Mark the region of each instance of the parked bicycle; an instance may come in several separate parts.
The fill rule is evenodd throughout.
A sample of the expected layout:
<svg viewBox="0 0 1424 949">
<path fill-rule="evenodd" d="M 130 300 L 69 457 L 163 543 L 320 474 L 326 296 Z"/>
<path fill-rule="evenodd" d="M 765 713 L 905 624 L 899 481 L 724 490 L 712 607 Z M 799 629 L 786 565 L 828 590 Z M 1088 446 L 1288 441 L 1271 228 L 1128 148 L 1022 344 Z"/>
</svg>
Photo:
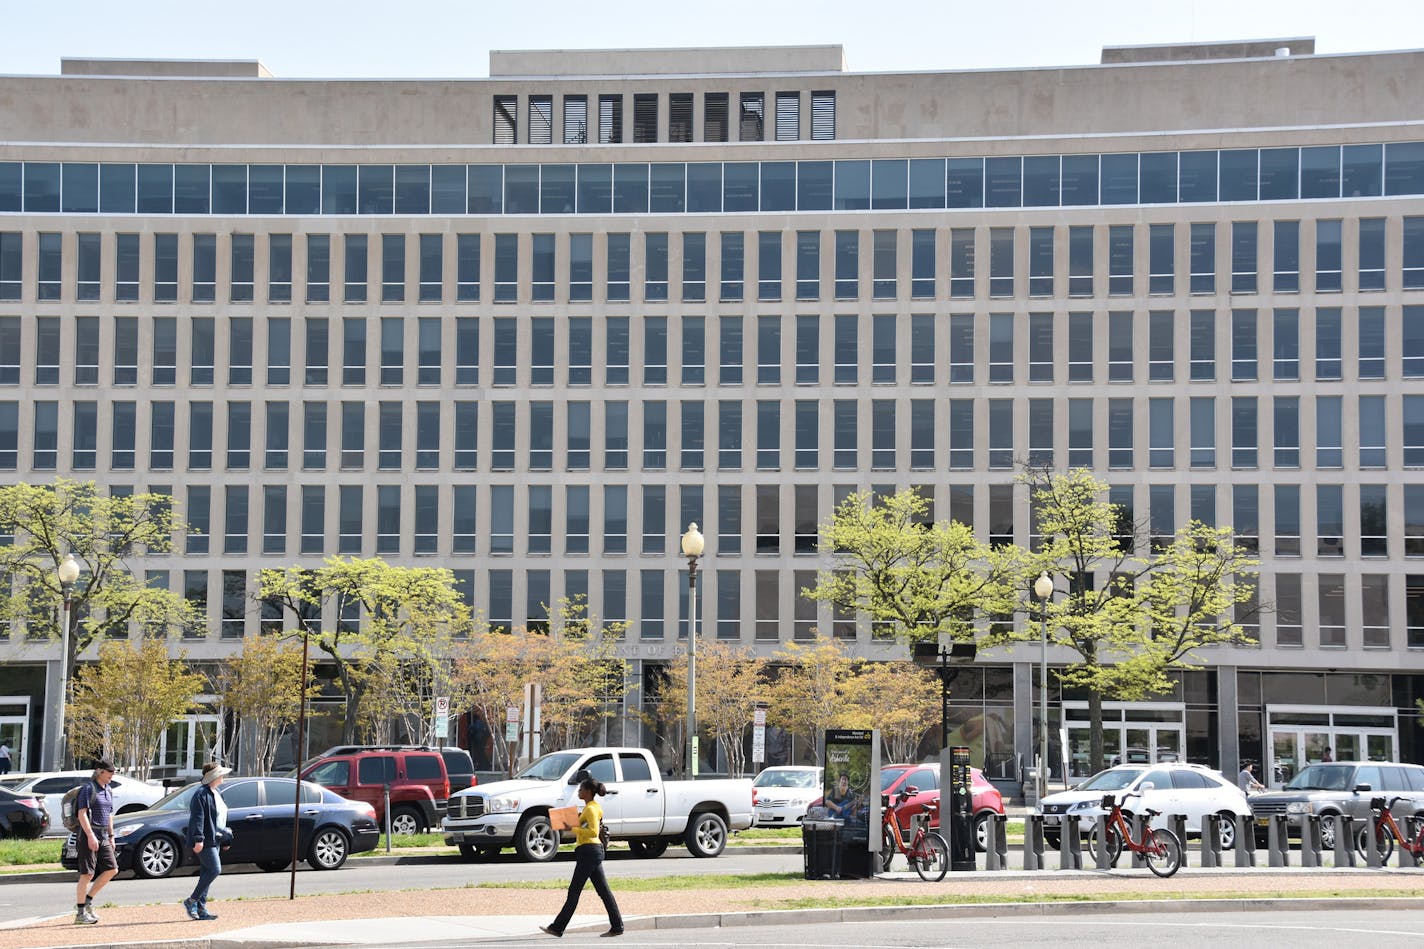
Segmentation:
<svg viewBox="0 0 1424 949">
<path fill-rule="evenodd" d="M 1402 829 L 1393 816 L 1392 810 L 1398 802 L 1404 801 L 1413 806 L 1413 799 L 1401 796 L 1395 796 L 1388 799 L 1381 797 L 1372 798 L 1370 804 L 1371 810 L 1377 817 L 1378 822 L 1375 826 L 1375 840 L 1381 865 L 1385 864 L 1393 854 L 1397 842 L 1399 847 L 1417 858 L 1424 854 L 1424 823 L 1416 822 L 1416 834 L 1412 837 Z M 1357 851 L 1365 857 L 1372 824 L 1367 823 L 1359 831 L 1356 840 Z"/>
<path fill-rule="evenodd" d="M 1161 812 L 1150 808 L 1143 809 L 1142 837 L 1135 840 L 1122 808 L 1112 794 L 1102 797 L 1101 807 L 1108 812 L 1106 844 L 1111 866 L 1115 867 L 1124 847 L 1133 853 L 1141 855 L 1148 868 L 1159 877 L 1170 877 L 1182 866 L 1183 850 L 1181 842 L 1173 832 L 1164 828 L 1151 828 L 1151 818 L 1159 816 Z M 1098 849 L 1098 826 L 1095 822 L 1089 834 L 1089 847 L 1094 854 Z M 1122 797 L 1141 797 L 1140 791 Z"/>
<path fill-rule="evenodd" d="M 888 871 L 897 852 L 904 854 L 908 862 L 924 881 L 937 882 L 944 878 L 949 868 L 949 847 L 939 833 L 929 830 L 930 817 L 938 811 L 938 802 L 921 804 L 921 813 L 910 817 L 910 828 L 901 828 L 896 809 L 906 800 L 918 793 L 916 787 L 905 787 L 892 801 L 888 795 L 882 797 L 882 846 L 880 855 L 881 871 Z"/>
</svg>

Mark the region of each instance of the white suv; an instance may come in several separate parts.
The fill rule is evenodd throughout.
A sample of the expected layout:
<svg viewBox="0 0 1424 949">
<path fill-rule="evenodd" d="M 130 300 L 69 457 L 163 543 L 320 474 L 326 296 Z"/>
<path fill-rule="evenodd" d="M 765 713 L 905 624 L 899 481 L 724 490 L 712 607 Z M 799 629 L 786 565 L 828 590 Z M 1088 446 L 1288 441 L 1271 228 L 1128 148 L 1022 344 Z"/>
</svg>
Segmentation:
<svg viewBox="0 0 1424 949">
<path fill-rule="evenodd" d="M 1222 815 L 1220 835 L 1223 850 L 1234 848 L 1236 837 L 1236 816 L 1252 814 L 1245 795 L 1219 772 L 1200 765 L 1172 763 L 1159 763 L 1154 765 L 1123 765 L 1100 772 L 1070 790 L 1045 796 L 1036 811 L 1044 815 L 1046 843 L 1055 848 L 1059 846 L 1061 818 L 1068 815 L 1084 818 L 1079 829 L 1086 835 L 1095 818 L 1102 813 L 1101 802 L 1104 794 L 1114 794 L 1127 814 L 1147 808 L 1160 811 L 1159 827 L 1167 815 L 1185 815 L 1188 834 L 1200 835 L 1206 814 Z"/>
<path fill-rule="evenodd" d="M 42 798 L 50 822 L 43 833 L 48 836 L 66 835 L 70 832 L 64 828 L 61 817 L 61 802 L 66 792 L 91 778 L 92 770 L 7 775 L 0 784 L 14 790 L 33 794 Z M 145 809 L 164 797 L 168 792 L 161 784 L 144 782 L 128 775 L 116 775 L 109 784 L 113 792 L 115 816 Z"/>
</svg>

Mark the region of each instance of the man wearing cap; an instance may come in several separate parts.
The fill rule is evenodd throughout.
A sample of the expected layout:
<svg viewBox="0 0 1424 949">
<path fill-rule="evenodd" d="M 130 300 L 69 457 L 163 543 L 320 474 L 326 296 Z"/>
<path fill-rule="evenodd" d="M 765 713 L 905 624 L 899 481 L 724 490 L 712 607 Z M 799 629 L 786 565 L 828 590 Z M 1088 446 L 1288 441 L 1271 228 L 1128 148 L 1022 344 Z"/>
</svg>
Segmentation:
<svg viewBox="0 0 1424 949">
<path fill-rule="evenodd" d="M 113 878 L 117 871 L 112 831 L 113 797 L 110 785 L 115 769 L 111 762 L 101 759 L 96 764 L 91 780 L 81 785 L 75 800 L 75 816 L 80 828 L 76 832 L 78 874 L 75 925 L 96 924 L 99 920 L 93 909 L 94 896 Z"/>
<path fill-rule="evenodd" d="M 190 897 L 183 901 L 184 908 L 192 920 L 210 920 L 218 918 L 208 911 L 206 904 L 210 885 L 221 873 L 220 849 L 226 848 L 232 838 L 232 832 L 226 825 L 227 807 L 217 789 L 231 770 L 211 761 L 203 767 L 202 785 L 193 796 L 190 806 L 190 817 L 186 834 L 187 840 L 198 860 L 200 869 L 196 885 Z"/>
</svg>

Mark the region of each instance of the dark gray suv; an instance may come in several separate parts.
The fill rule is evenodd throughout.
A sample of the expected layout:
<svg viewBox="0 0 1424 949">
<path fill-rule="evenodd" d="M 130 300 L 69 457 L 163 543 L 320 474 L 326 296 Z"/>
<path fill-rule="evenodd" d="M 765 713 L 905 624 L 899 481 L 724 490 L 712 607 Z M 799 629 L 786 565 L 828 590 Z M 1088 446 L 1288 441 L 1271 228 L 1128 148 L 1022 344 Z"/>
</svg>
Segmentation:
<svg viewBox="0 0 1424 949">
<path fill-rule="evenodd" d="M 1303 769 L 1279 791 L 1249 795 L 1248 801 L 1256 820 L 1258 841 L 1265 840 L 1268 817 L 1277 814 L 1287 814 L 1291 836 L 1299 836 L 1304 815 L 1320 814 L 1322 846 L 1329 849 L 1334 847 L 1337 815 L 1348 815 L 1355 820 L 1356 849 L 1363 853 L 1371 797 L 1402 795 L 1416 799 L 1416 807 L 1424 806 L 1424 766 L 1389 762 L 1346 762 L 1312 764 Z"/>
</svg>

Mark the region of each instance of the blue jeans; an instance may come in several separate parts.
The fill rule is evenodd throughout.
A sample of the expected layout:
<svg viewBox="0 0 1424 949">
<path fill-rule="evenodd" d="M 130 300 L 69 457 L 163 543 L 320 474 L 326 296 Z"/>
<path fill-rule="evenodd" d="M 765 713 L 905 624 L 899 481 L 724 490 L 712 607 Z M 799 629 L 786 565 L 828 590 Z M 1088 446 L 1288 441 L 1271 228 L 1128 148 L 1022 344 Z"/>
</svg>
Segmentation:
<svg viewBox="0 0 1424 949">
<path fill-rule="evenodd" d="M 205 845 L 203 849 L 197 856 L 200 869 L 197 882 L 190 898 L 201 904 L 206 904 L 209 888 L 213 881 L 217 879 L 221 872 L 220 848 L 216 845 L 212 846 Z"/>
<path fill-rule="evenodd" d="M 562 933 L 569 923 L 577 908 L 581 894 L 586 882 L 591 881 L 608 914 L 611 929 L 622 932 L 623 923 L 619 909 L 606 880 L 603 870 L 604 851 L 602 846 L 595 844 L 584 844 L 576 848 L 575 855 L 576 863 L 565 904 L 551 926 L 556 932 Z"/>
</svg>

